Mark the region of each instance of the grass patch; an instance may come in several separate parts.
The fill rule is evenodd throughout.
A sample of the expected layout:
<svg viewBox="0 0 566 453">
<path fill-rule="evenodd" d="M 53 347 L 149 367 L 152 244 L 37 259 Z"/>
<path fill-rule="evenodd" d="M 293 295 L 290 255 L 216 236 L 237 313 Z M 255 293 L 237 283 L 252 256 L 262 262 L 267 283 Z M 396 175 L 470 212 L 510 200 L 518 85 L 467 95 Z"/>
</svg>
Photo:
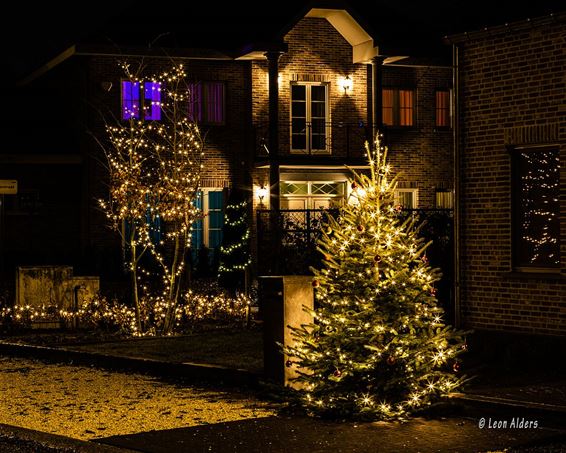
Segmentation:
<svg viewBox="0 0 566 453">
<path fill-rule="evenodd" d="M 126 357 L 146 358 L 178 363 L 188 362 L 209 364 L 242 369 L 255 372 L 261 372 L 263 368 L 263 347 L 261 330 L 223 330 L 219 329 L 182 336 L 155 338 L 129 339 L 117 341 L 74 345 L 70 344 L 64 346 L 69 349 L 107 354 L 115 356 Z"/>
</svg>

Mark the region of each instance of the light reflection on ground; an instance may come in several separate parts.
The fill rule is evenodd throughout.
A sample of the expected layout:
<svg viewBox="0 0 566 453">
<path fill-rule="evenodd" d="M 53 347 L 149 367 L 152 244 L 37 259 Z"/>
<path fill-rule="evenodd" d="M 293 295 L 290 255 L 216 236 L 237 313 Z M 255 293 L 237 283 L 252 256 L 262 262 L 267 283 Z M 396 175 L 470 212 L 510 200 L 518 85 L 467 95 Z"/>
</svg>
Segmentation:
<svg viewBox="0 0 566 453">
<path fill-rule="evenodd" d="M 245 395 L 232 392 L 206 390 L 163 382 L 149 376 L 111 372 L 93 368 L 44 363 L 27 359 L 11 358 L 0 358 L 0 423 L 8 424 L 86 440 L 102 437 L 135 433 L 152 430 L 159 430 L 271 416 L 275 413 L 267 405 Z"/>
</svg>

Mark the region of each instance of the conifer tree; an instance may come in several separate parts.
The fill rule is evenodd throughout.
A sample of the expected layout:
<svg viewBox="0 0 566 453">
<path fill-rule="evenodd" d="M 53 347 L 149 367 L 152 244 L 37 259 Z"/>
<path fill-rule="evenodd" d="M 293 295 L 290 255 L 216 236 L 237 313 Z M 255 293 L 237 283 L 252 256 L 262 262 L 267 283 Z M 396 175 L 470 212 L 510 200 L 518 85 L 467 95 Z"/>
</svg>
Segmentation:
<svg viewBox="0 0 566 453">
<path fill-rule="evenodd" d="M 248 206 L 248 202 L 240 191 L 234 190 L 230 196 L 225 212 L 224 221 L 223 242 L 220 248 L 219 280 L 222 286 L 228 289 L 235 290 L 243 288 L 246 282 L 245 275 L 251 263 L 251 258 L 249 246 L 250 234 Z"/>
<path fill-rule="evenodd" d="M 322 233 L 318 247 L 324 258 L 321 270 L 314 269 L 313 285 L 316 289 L 316 305 L 313 313 L 315 323 L 292 329 L 295 343 L 283 350 L 288 358 L 286 365 L 299 368 L 296 383 L 300 390 L 302 403 L 312 414 L 367 419 L 382 419 L 399 418 L 426 406 L 461 385 L 463 379 L 457 376 L 459 365 L 458 356 L 465 348 L 461 333 L 446 325 L 436 297 L 435 283 L 439 280 L 440 272 L 428 265 L 426 250 L 429 245 L 419 238 L 419 227 L 411 217 L 403 221 L 399 215 L 400 207 L 394 205 L 395 178 L 390 177 L 391 170 L 386 161 L 387 149 L 381 146 L 379 134 L 373 150 L 366 144 L 371 175 L 356 174 L 352 186 L 352 200 L 343 207 L 337 219 L 330 218 Z"/>
</svg>

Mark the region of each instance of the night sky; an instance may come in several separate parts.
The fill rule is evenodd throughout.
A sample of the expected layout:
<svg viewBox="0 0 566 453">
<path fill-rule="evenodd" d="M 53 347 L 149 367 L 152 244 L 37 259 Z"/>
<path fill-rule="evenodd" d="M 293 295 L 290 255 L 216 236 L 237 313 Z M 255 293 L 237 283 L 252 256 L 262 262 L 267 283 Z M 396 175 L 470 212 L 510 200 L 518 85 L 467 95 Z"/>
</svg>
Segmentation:
<svg viewBox="0 0 566 453">
<path fill-rule="evenodd" d="M 274 7 L 274 2 L 265 2 L 264 6 L 255 7 L 241 2 L 183 2 L 168 0 L 156 2 L 128 0 L 98 0 L 79 2 L 46 2 L 32 6 L 23 1 L 11 6 L 10 11 L 3 14 L 4 20 L 0 35 L 5 56 L 2 62 L 4 78 L 13 80 L 20 78 L 55 54 L 78 40 L 102 43 L 119 42 L 147 45 L 151 42 L 156 46 L 208 45 L 217 48 L 237 47 L 252 41 L 264 41 L 269 39 L 311 2 L 289 0 L 282 2 L 280 8 Z M 484 27 L 544 15 L 565 9 L 561 0 L 545 0 L 530 2 L 477 0 L 472 2 L 439 0 L 430 2 L 420 1 L 375 0 L 371 3 L 366 0 L 351 0 L 347 3 L 354 12 L 359 12 L 359 19 L 372 29 L 376 37 L 387 50 L 411 50 L 411 55 L 433 55 L 446 50 L 441 38 L 447 34 L 480 29 Z M 330 8 L 346 4 L 339 1 L 312 2 Z"/>
</svg>

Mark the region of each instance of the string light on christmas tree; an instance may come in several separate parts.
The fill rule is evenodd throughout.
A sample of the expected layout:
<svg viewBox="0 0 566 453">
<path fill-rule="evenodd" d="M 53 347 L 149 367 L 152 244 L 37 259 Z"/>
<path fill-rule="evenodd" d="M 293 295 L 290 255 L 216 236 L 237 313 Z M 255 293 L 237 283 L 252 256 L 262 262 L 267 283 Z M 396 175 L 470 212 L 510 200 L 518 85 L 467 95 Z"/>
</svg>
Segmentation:
<svg viewBox="0 0 566 453">
<path fill-rule="evenodd" d="M 239 191 L 235 190 L 231 194 L 231 199 L 226 207 L 224 219 L 223 242 L 220 248 L 220 262 L 218 272 L 218 276 L 221 284 L 226 287 L 234 290 L 241 289 L 245 286 L 245 274 L 252 262 L 252 259 L 249 247 L 250 239 L 250 230 L 248 218 L 249 201 L 245 200 L 240 200 L 243 196 Z"/>
<path fill-rule="evenodd" d="M 351 186 L 356 200 L 343 207 L 337 219 L 330 217 L 319 241 L 318 248 L 326 258 L 323 269 L 313 269 L 318 308 L 311 312 L 316 322 L 291 330 L 296 344 L 284 348 L 284 352 L 301 371 L 296 379 L 300 387 L 308 390 L 300 391 L 303 405 L 312 413 L 370 419 L 385 419 L 404 416 L 421 408 L 460 385 L 463 379 L 455 375 L 452 362 L 462 351 L 462 334 L 445 325 L 433 289 L 440 276 L 439 270 L 431 269 L 425 257 L 427 246 L 417 235 L 418 229 L 413 218 L 401 221 L 394 203 L 396 177 L 390 177 L 392 170 L 386 161 L 387 151 L 378 135 L 374 149 L 366 148 L 370 170 L 370 175 L 356 174 Z"/>
</svg>

